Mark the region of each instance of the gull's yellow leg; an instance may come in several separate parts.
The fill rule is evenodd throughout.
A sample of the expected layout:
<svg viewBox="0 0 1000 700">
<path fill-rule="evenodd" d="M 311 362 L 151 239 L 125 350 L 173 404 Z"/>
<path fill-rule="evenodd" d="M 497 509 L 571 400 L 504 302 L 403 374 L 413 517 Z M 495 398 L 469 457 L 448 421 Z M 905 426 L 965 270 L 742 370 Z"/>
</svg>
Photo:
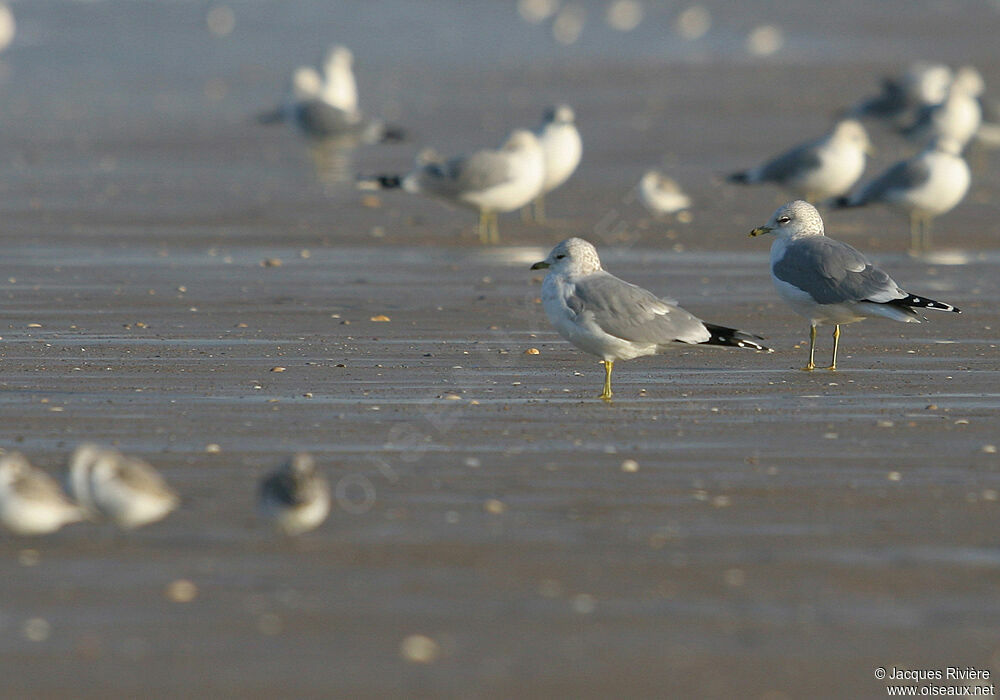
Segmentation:
<svg viewBox="0 0 1000 700">
<path fill-rule="evenodd" d="M 477 231 L 481 243 L 485 244 L 489 242 L 489 221 L 490 213 L 481 209 L 480 214 L 479 225 Z"/>
<path fill-rule="evenodd" d="M 840 333 L 839 323 L 833 331 L 833 351 L 831 365 L 826 369 L 832 370 L 836 370 L 836 364 Z"/>
<path fill-rule="evenodd" d="M 811 371 L 815 369 L 814 358 L 816 334 L 816 325 L 810 325 L 810 336 L 809 359 L 807 364 L 803 369 L 806 371 Z"/>
<path fill-rule="evenodd" d="M 546 218 L 545 209 L 545 203 L 544 194 L 540 194 L 534 201 L 534 219 L 536 223 L 544 223 Z"/>
<path fill-rule="evenodd" d="M 601 362 L 605 365 L 606 375 L 603 391 L 599 398 L 608 401 L 612 398 L 611 379 L 614 362 L 613 360 L 605 360 Z"/>
<path fill-rule="evenodd" d="M 492 244 L 499 244 L 500 240 L 499 237 L 498 212 L 492 212 L 490 218 L 490 233 L 489 242 Z"/>
</svg>

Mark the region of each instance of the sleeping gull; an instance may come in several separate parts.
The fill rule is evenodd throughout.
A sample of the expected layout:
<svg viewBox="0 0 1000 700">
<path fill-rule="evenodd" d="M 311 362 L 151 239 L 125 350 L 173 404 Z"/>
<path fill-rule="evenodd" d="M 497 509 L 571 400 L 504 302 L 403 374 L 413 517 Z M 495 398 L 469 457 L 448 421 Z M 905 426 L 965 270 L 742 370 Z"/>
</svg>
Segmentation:
<svg viewBox="0 0 1000 700">
<path fill-rule="evenodd" d="M 545 176 L 544 155 L 535 134 L 525 130 L 515 130 L 499 149 L 483 149 L 447 160 L 420 158 L 412 171 L 403 175 L 383 175 L 359 179 L 358 189 L 385 189 L 400 188 L 408 192 L 422 194 L 477 210 L 480 214 L 478 233 L 482 242 L 499 243 L 497 215 L 515 210 L 527 204 L 540 194 Z"/>
<path fill-rule="evenodd" d="M 638 186 L 639 199 L 649 212 L 653 214 L 657 219 L 682 211 L 691 207 L 691 198 L 683 192 L 677 182 L 655 169 L 646 172 L 642 177 Z"/>
<path fill-rule="evenodd" d="M 818 139 L 800 145 L 757 167 L 728 176 L 729 181 L 742 184 L 773 183 L 783 186 L 811 201 L 816 202 L 846 193 L 860 177 L 865 167 L 865 154 L 871 151 L 871 143 L 863 126 L 857 120 L 847 119 L 836 124 L 830 132 Z"/>
<path fill-rule="evenodd" d="M 534 220 L 541 222 L 545 220 L 544 195 L 561 186 L 575 171 L 580 162 L 582 154 L 582 141 L 575 123 L 575 114 L 570 106 L 563 104 L 546 110 L 541 128 L 535 131 L 544 156 L 545 172 L 541 193 L 534 199 Z"/>
<path fill-rule="evenodd" d="M 0 522 L 14 533 L 22 535 L 40 535 L 55 532 L 65 525 L 82 520 L 84 516 L 80 509 L 67 498 L 55 480 L 39 469 L 32 466 L 24 456 L 17 452 L 12 452 L 0 457 Z"/>
<path fill-rule="evenodd" d="M 569 238 L 558 244 L 543 261 L 534 264 L 531 269 L 548 269 L 542 288 L 542 302 L 547 315 L 559 334 L 581 350 L 600 357 L 606 373 L 601 399 L 611 400 L 611 375 L 615 361 L 662 353 L 680 344 L 698 344 L 728 346 L 771 351 L 754 341 L 761 338 L 745 332 L 704 322 L 678 306 L 673 300 L 659 298 L 647 290 L 626 282 L 603 270 L 596 250 L 592 244 L 580 238 Z"/>
<path fill-rule="evenodd" d="M 771 274 L 776 291 L 792 309 L 810 321 L 810 339 L 809 360 L 804 369 L 808 371 L 815 369 L 814 356 L 817 325 L 834 324 L 832 361 L 828 369 L 835 370 L 841 325 L 879 316 L 902 322 L 921 322 L 915 308 L 959 312 L 954 306 L 911 294 L 903 290 L 884 272 L 853 247 L 825 236 L 822 218 L 814 206 L 799 199 L 779 208 L 766 225 L 753 229 L 750 237 L 770 233 L 776 236 L 770 251 Z"/>
<path fill-rule="evenodd" d="M 329 483 L 316 472 L 314 460 L 308 453 L 296 453 L 286 465 L 266 476 L 260 483 L 258 504 L 262 516 L 271 521 L 280 532 L 289 535 L 296 535 L 317 528 L 328 516 L 331 505 Z"/>
<path fill-rule="evenodd" d="M 888 204 L 909 214 L 911 225 L 911 251 L 916 252 L 926 251 L 930 246 L 932 219 L 951 210 L 963 200 L 969 188 L 971 177 L 969 167 L 960 154 L 960 144 L 947 138 L 938 138 L 922 152 L 913 158 L 893 164 L 883 173 L 859 189 L 858 193 L 836 199 L 833 206 L 840 208 L 858 207 L 879 203 Z"/>
<path fill-rule="evenodd" d="M 83 444 L 76 449 L 70 459 L 69 480 L 71 494 L 92 519 L 107 518 L 123 529 L 134 529 L 163 519 L 179 505 L 179 497 L 166 483 L 160 474 L 145 461 L 127 456 L 113 449 L 102 448 L 92 444 Z"/>
</svg>

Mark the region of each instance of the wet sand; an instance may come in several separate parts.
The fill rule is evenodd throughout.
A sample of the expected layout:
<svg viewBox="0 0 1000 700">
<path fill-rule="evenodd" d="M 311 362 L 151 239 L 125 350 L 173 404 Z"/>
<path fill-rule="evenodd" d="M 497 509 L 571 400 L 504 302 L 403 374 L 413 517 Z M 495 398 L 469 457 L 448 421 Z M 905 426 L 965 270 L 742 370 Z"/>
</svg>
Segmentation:
<svg viewBox="0 0 1000 700">
<path fill-rule="evenodd" d="M 882 210 L 829 214 L 829 232 L 868 251 L 908 289 L 959 305 L 964 314 L 934 314 L 922 325 L 875 320 L 844 327 L 838 372 L 803 373 L 808 326 L 778 301 L 767 275 L 767 242 L 745 237 L 783 200 L 775 190 L 728 187 L 718 177 L 822 131 L 829 116 L 899 64 L 861 54 L 825 65 L 792 61 L 669 63 L 648 58 L 493 68 L 486 79 L 451 65 L 432 78 L 404 66 L 398 86 L 359 69 L 359 83 L 375 84 L 372 110 L 398 103 L 416 142 L 354 151 L 341 175 L 403 167 L 423 142 L 461 150 L 501 138 L 511 123 L 533 123 L 552 92 L 576 106 L 587 149 L 579 174 L 549 200 L 553 223 L 540 227 L 501 217 L 502 247 L 482 248 L 475 241 L 473 214 L 398 194 L 367 201 L 331 175 L 317 177 L 309 150 L 290 133 L 259 128 L 248 117 L 276 96 L 283 70 L 246 61 L 184 89 L 170 82 L 136 98 L 164 96 L 164 113 L 124 116 L 120 131 L 85 109 L 88 128 L 69 136 L 62 121 L 19 117 L 0 139 L 14 155 L 3 165 L 4 263 L 0 442 L 55 473 L 82 439 L 111 443 L 154 462 L 183 496 L 183 508 L 164 522 L 125 536 L 83 524 L 42 539 L 0 538 L 0 685 L 8 696 L 591 697 L 882 697 L 874 668 L 1000 667 L 997 411 L 1000 406 L 996 155 L 988 155 L 968 200 L 936 226 L 941 253 L 923 260 L 906 255 L 907 222 Z M 698 316 L 766 335 L 774 355 L 701 348 L 618 364 L 613 405 L 598 401 L 602 368 L 554 335 L 538 302 L 539 277 L 527 267 L 568 234 L 593 239 L 610 271 L 679 301 Z M 253 516 L 255 480 L 295 450 L 310 450 L 339 489 L 337 507 L 322 528 L 291 543 L 269 533 Z M 698 203 L 691 224 L 650 223 L 627 191 L 661 157 Z M 428 664 L 406 661 L 400 647 L 413 634 L 435 640 Z M 986 60 L 990 44 L 972 44 L 988 85 L 1000 85 L 1000 67 Z M 7 85 L 16 109 L 54 98 L 17 94 L 17 53 Z M 899 155 L 901 143 L 876 130 L 880 167 Z M 170 583 L 192 581 L 194 600 L 172 601 Z M 970 30 L 977 18 L 949 15 L 951 29 Z M 822 331 L 818 358 L 827 358 L 831 339 Z"/>
</svg>

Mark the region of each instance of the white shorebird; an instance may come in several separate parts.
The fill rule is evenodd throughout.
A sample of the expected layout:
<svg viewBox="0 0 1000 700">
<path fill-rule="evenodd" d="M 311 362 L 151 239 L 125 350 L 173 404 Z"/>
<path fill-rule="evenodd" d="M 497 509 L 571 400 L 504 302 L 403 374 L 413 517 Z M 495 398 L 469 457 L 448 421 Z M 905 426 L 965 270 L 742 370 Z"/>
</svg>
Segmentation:
<svg viewBox="0 0 1000 700">
<path fill-rule="evenodd" d="M 545 195 L 564 184 L 575 171 L 579 164 L 582 156 L 582 140 L 575 123 L 575 112 L 567 105 L 563 104 L 551 108 L 545 112 L 542 125 L 535 133 L 543 152 L 545 168 L 545 173 L 541 191 L 534 200 L 534 218 L 541 223 L 545 218 Z"/>
<path fill-rule="evenodd" d="M 603 270 L 596 250 L 592 244 L 580 238 L 569 238 L 556 245 L 546 259 L 534 264 L 531 269 L 548 269 L 542 288 L 542 302 L 548 318 L 561 336 L 583 351 L 601 358 L 606 374 L 601 400 L 611 400 L 611 377 L 614 361 L 663 353 L 686 344 L 717 345 L 771 351 L 756 342 L 760 338 L 745 332 L 704 322 L 678 306 L 675 301 L 661 298 L 642 288 L 626 282 Z"/>
<path fill-rule="evenodd" d="M 421 194 L 477 210 L 480 214 L 479 235 L 482 242 L 499 243 L 497 215 L 519 209 L 533 200 L 541 191 L 545 175 L 544 157 L 540 144 L 534 134 L 526 130 L 515 130 L 499 149 L 483 149 L 445 161 L 420 158 L 409 174 L 383 175 L 359 179 L 358 189 L 387 189 L 400 188 L 410 193 Z"/>
<path fill-rule="evenodd" d="M 276 529 L 287 535 L 297 535 L 316 528 L 327 518 L 331 507 L 330 488 L 326 479 L 317 473 L 313 458 L 307 453 L 296 453 L 286 465 L 266 476 L 259 485 L 258 504 L 262 516 L 273 523 Z"/>
<path fill-rule="evenodd" d="M 107 518 L 122 529 L 134 529 L 163 519 L 179 505 L 179 497 L 166 483 L 162 477 L 151 465 L 139 459 L 126 456 L 117 451 L 84 443 L 76 449 L 70 460 L 69 479 L 70 492 L 91 519 Z"/>
<path fill-rule="evenodd" d="M 984 82 L 980 73 L 973 66 L 963 66 L 957 70 L 945 97 L 940 103 L 925 107 L 918 112 L 912 124 L 902 130 L 903 134 L 911 140 L 923 143 L 936 139 L 944 139 L 957 143 L 962 150 L 976 134 L 982 122 L 982 110 L 979 99 L 984 89 Z"/>
<path fill-rule="evenodd" d="M 67 498 L 56 481 L 39 469 L 33 467 L 23 455 L 17 452 L 12 452 L 0 457 L 0 521 L 9 530 L 20 535 L 40 535 L 55 532 L 65 525 L 83 520 L 84 516 L 80 509 Z"/>
<path fill-rule="evenodd" d="M 911 294 L 903 290 L 892 278 L 853 247 L 825 236 L 822 218 L 816 208 L 804 201 L 798 200 L 780 207 L 765 225 L 752 230 L 750 236 L 772 234 L 775 238 L 770 250 L 770 263 L 772 280 L 779 295 L 794 311 L 810 322 L 809 358 L 804 370 L 815 370 L 814 356 L 817 325 L 834 324 L 832 361 L 828 369 L 835 370 L 841 325 L 876 316 L 903 322 L 921 322 L 916 309 L 926 309 L 959 312 L 954 306 Z"/>
<path fill-rule="evenodd" d="M 742 184 L 770 183 L 780 185 L 813 202 L 817 202 L 846 193 L 859 179 L 865 167 L 866 153 L 871 152 L 871 142 L 863 126 L 855 119 L 845 119 L 836 124 L 830 132 L 818 139 L 804 143 L 755 168 L 733 174 L 728 178 L 730 182 Z"/>
<path fill-rule="evenodd" d="M 834 202 L 834 206 L 840 208 L 860 207 L 872 204 L 887 204 L 909 215 L 911 226 L 911 250 L 916 253 L 928 250 L 931 243 L 931 225 L 934 218 L 948 212 L 960 203 L 968 191 L 971 180 L 970 168 L 960 154 L 960 144 L 944 137 L 937 139 L 921 153 L 911 159 L 898 162 L 851 195 L 839 198 Z"/>
<path fill-rule="evenodd" d="M 690 208 L 692 204 L 690 197 L 682 191 L 677 182 L 657 170 L 649 170 L 642 177 L 638 186 L 639 199 L 649 212 L 659 219 Z"/>
</svg>

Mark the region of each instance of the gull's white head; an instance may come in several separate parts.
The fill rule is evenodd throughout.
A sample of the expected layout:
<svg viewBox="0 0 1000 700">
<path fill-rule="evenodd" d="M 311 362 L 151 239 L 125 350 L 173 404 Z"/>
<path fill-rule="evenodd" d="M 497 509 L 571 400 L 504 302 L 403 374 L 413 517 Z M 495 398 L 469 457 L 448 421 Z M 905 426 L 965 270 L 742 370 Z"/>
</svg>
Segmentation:
<svg viewBox="0 0 1000 700">
<path fill-rule="evenodd" d="M 308 479 L 313 477 L 316 473 L 315 466 L 315 460 L 310 454 L 301 452 L 293 455 L 293 456 L 287 467 L 288 471 L 297 479 Z"/>
<path fill-rule="evenodd" d="M 347 47 L 340 45 L 334 45 L 328 51 L 323 62 L 323 66 L 329 71 L 332 68 L 341 67 L 350 68 L 353 63 L 353 54 Z"/>
<path fill-rule="evenodd" d="M 588 274 L 602 269 L 600 260 L 595 247 L 584 239 L 574 237 L 565 240 L 556 245 L 545 260 L 535 263 L 530 269 L 550 269 L 552 273 L 577 275 Z"/>
<path fill-rule="evenodd" d="M 814 206 L 803 200 L 797 200 L 784 205 L 776 210 L 768 222 L 763 226 L 753 229 L 750 234 L 751 237 L 771 233 L 778 237 L 809 236 L 824 236 L 824 228 L 822 218 Z"/>
<path fill-rule="evenodd" d="M 833 139 L 846 144 L 851 144 L 866 152 L 871 152 L 872 145 L 867 132 L 859 121 L 852 119 L 848 119 L 838 122 L 834 127 L 832 133 Z"/>
<path fill-rule="evenodd" d="M 311 99 L 318 97 L 322 91 L 323 87 L 323 80 L 319 73 L 314 68 L 303 66 L 295 70 L 292 77 L 291 92 L 294 98 L 299 101 Z"/>
<path fill-rule="evenodd" d="M 980 72 L 974 67 L 970 65 L 961 66 L 956 72 L 951 85 L 951 90 L 956 91 L 974 98 L 981 96 L 985 89 L 985 82 Z"/>
<path fill-rule="evenodd" d="M 524 152 L 534 149 L 539 151 L 541 147 L 536 136 L 531 131 L 520 129 L 512 132 L 500 149 L 509 152 Z"/>
<path fill-rule="evenodd" d="M 575 121 L 575 114 L 572 108 L 568 105 L 564 104 L 560 104 L 546 110 L 543 120 L 543 124 L 573 124 Z"/>
<path fill-rule="evenodd" d="M 931 105 L 941 103 L 945 98 L 953 78 L 952 71 L 947 65 L 923 61 L 919 61 L 912 64 L 904 78 L 904 82 L 907 87 L 907 91 L 918 104 Z"/>
</svg>

